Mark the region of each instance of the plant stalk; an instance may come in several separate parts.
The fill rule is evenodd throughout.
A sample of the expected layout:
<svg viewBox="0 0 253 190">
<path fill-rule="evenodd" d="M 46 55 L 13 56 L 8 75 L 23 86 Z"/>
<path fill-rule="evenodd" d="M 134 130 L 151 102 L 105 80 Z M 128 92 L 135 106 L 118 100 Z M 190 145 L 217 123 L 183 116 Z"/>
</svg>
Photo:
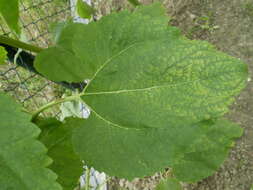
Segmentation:
<svg viewBox="0 0 253 190">
<path fill-rule="evenodd" d="M 81 94 L 77 94 L 79 95 L 75 95 L 67 97 L 60 99 L 50 102 L 47 104 L 41 107 L 35 112 L 33 113 L 32 117 L 32 121 L 33 121 L 37 118 L 40 113 L 52 107 L 61 103 L 71 101 L 80 99 Z"/>
<path fill-rule="evenodd" d="M 85 176 L 86 177 L 85 186 L 85 190 L 89 190 L 90 188 L 89 189 L 90 181 L 90 170 L 87 165 Z"/>
<path fill-rule="evenodd" d="M 19 48 L 25 50 L 26 50 L 37 53 L 41 52 L 43 49 L 43 48 L 36 46 L 26 43 L 25 43 L 21 41 L 10 38 L 3 35 L 0 35 L 0 43 L 8 45 L 14 47 Z"/>
</svg>

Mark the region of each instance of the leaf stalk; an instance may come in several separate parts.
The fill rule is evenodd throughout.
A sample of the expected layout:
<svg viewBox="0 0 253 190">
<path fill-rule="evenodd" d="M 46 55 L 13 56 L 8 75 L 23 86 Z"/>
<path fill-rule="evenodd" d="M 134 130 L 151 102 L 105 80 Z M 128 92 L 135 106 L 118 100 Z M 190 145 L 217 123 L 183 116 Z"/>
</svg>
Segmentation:
<svg viewBox="0 0 253 190">
<path fill-rule="evenodd" d="M 32 121 L 33 121 L 37 118 L 39 114 L 48 109 L 52 107 L 61 103 L 75 100 L 80 100 L 80 96 L 83 94 L 79 94 L 75 95 L 67 97 L 61 99 L 55 100 L 41 107 L 35 112 L 33 113 L 32 117 Z"/>
<path fill-rule="evenodd" d="M 90 167 L 89 169 L 87 165 L 85 176 L 86 177 L 85 186 L 85 190 L 90 190 L 90 187 L 89 189 L 90 186 L 89 187 L 90 184 Z"/>
<path fill-rule="evenodd" d="M 43 49 L 43 48 L 36 46 L 23 42 L 22 41 L 10 38 L 3 35 L 0 35 L 0 43 L 8 45 L 14 47 L 19 48 L 25 50 L 26 50 L 37 53 L 41 52 Z"/>
</svg>

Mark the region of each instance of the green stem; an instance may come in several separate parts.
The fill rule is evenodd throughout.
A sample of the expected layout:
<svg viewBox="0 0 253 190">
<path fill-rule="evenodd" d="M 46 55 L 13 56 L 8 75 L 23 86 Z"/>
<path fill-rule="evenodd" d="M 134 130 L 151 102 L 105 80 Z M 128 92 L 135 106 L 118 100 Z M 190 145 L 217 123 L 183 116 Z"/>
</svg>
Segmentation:
<svg viewBox="0 0 253 190">
<path fill-rule="evenodd" d="M 14 47 L 19 48 L 25 50 L 26 50 L 37 53 L 41 52 L 44 49 L 27 43 L 25 43 L 21 41 L 17 40 L 1 35 L 0 36 L 0 43 L 1 43 Z"/>
<path fill-rule="evenodd" d="M 75 95 L 67 97 L 60 99 L 50 102 L 47 104 L 38 109 L 37 111 L 33 113 L 32 117 L 32 121 L 33 121 L 37 118 L 40 113 L 52 107 L 61 103 L 71 101 L 80 99 L 80 95 L 82 94 L 77 94 L 79 95 Z"/>
<path fill-rule="evenodd" d="M 86 171 L 85 178 L 86 176 L 85 186 L 85 190 L 89 190 L 90 180 L 90 170 L 87 165 Z"/>
</svg>

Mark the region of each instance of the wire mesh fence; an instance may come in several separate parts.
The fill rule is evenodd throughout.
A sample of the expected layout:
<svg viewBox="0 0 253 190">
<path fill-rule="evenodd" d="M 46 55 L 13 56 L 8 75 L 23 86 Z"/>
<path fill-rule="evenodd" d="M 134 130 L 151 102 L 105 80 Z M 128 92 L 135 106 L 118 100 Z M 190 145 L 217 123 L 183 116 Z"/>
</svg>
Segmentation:
<svg viewBox="0 0 253 190">
<path fill-rule="evenodd" d="M 10 60 L 6 65 L 0 67 L 0 90 L 7 92 L 11 95 L 27 109 L 31 111 L 60 96 L 65 90 L 63 87 L 45 79 L 37 74 L 31 71 L 31 65 L 33 62 L 34 58 L 31 52 L 22 52 L 17 59 L 18 65 L 14 63 L 14 59 L 17 49 L 13 48 L 8 48 L 8 56 Z M 27 42 L 41 47 L 47 47 L 52 44 L 50 29 L 50 23 L 52 23 L 66 20 L 67 18 L 71 16 L 71 8 L 68 0 L 20 0 L 20 22 L 22 29 L 22 36 Z M 11 37 L 13 36 L 4 22 L 0 17 L 0 35 L 5 35 Z M 56 113 L 56 110 L 51 110 L 48 114 Z"/>
</svg>

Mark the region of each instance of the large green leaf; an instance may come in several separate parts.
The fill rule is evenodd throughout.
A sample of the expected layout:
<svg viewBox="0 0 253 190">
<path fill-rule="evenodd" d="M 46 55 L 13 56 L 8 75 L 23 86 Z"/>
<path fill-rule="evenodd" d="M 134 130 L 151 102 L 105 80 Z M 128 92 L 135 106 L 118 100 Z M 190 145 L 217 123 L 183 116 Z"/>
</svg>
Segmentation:
<svg viewBox="0 0 253 190">
<path fill-rule="evenodd" d="M 46 148 L 36 139 L 40 132 L 39 128 L 30 122 L 31 116 L 21 111 L 22 108 L 9 97 L 0 92 L 0 119 L 1 121 L 0 128 L 0 184 L 1 190 L 46 190 L 60 190 L 62 189 L 58 183 L 56 183 L 56 176 L 53 172 L 46 168 L 52 161 L 49 157 L 46 156 Z"/>
<path fill-rule="evenodd" d="M 0 12 L 8 25 L 10 28 L 12 30 L 17 34 L 19 35 L 20 34 L 20 30 L 18 22 L 19 20 L 19 0 L 0 0 Z"/>
<path fill-rule="evenodd" d="M 115 124 L 111 123 L 92 113 L 88 120 L 78 119 L 73 118 L 66 121 L 65 125 L 78 127 L 73 134 L 73 143 L 76 151 L 81 157 L 87 165 L 95 167 L 98 171 L 103 171 L 112 176 L 116 176 L 129 179 L 151 175 L 158 171 L 162 171 L 164 168 L 169 166 L 176 170 L 184 163 L 188 154 L 198 151 L 204 151 L 212 149 L 216 152 L 221 152 L 231 147 L 232 139 L 241 135 L 241 129 L 237 126 L 225 120 L 209 121 L 205 121 L 197 124 L 187 125 L 170 126 L 163 128 L 151 128 L 135 129 L 121 128 Z M 215 172 L 219 165 L 224 161 L 226 154 L 218 155 L 210 156 L 208 161 L 199 159 L 194 160 L 201 166 L 196 168 L 202 175 L 187 172 L 189 176 L 194 175 L 192 181 L 198 180 L 208 176 Z M 179 179 L 185 180 L 184 177 L 179 176 Z M 216 141 L 212 140 L 218 137 Z M 209 163 L 212 163 L 211 168 Z"/>
<path fill-rule="evenodd" d="M 162 180 L 157 186 L 155 190 L 182 190 L 182 188 L 178 180 L 174 178 L 169 178 L 165 180 Z"/>
<path fill-rule="evenodd" d="M 218 51 L 211 45 L 206 42 L 188 40 L 180 35 L 177 29 L 167 26 L 168 19 L 163 8 L 158 4 L 145 7 L 140 6 L 133 14 L 126 11 L 104 17 L 99 21 L 88 25 L 72 24 L 63 29 L 57 45 L 44 51 L 37 57 L 35 66 L 42 74 L 55 81 L 77 82 L 86 79 L 91 79 L 86 87 L 81 98 L 90 107 L 91 115 L 88 120 L 72 119 L 68 120 L 66 125 L 80 126 L 73 135 L 73 142 L 76 151 L 88 165 L 112 175 L 130 179 L 150 175 L 170 165 L 176 171 L 183 171 L 177 175 L 184 180 L 189 181 L 183 174 L 184 169 L 191 166 L 190 158 L 202 151 L 207 152 L 225 153 L 217 156 L 217 160 L 211 161 L 212 167 L 207 166 L 205 158 L 198 160 L 200 173 L 191 179 L 192 181 L 210 175 L 224 159 L 233 138 L 240 136 L 239 128 L 226 121 L 220 120 L 214 123 L 203 121 L 222 116 L 228 111 L 228 107 L 234 100 L 233 96 L 237 95 L 244 88 L 247 77 L 247 66 L 239 60 Z M 237 128 L 237 135 L 225 135 L 221 132 L 222 143 L 216 146 L 211 141 L 213 133 L 208 130 L 214 128 L 218 126 L 223 130 Z"/>
<path fill-rule="evenodd" d="M 42 132 L 39 137 L 39 140 L 45 144 L 48 149 L 48 155 L 55 161 L 50 165 L 50 169 L 57 173 L 58 177 L 58 182 L 62 185 L 64 190 L 72 190 L 77 187 L 79 178 L 82 174 L 83 168 L 82 170 L 83 165 L 81 161 L 77 155 L 73 152 L 73 148 L 71 139 L 72 129 L 71 127 L 61 126 L 62 124 L 61 122 L 53 118 L 45 119 L 35 121 L 37 122 L 35 123 L 41 128 Z"/>
<path fill-rule="evenodd" d="M 0 46 L 0 65 L 5 63 L 5 62 L 7 58 L 7 53 L 4 47 Z"/>
</svg>

